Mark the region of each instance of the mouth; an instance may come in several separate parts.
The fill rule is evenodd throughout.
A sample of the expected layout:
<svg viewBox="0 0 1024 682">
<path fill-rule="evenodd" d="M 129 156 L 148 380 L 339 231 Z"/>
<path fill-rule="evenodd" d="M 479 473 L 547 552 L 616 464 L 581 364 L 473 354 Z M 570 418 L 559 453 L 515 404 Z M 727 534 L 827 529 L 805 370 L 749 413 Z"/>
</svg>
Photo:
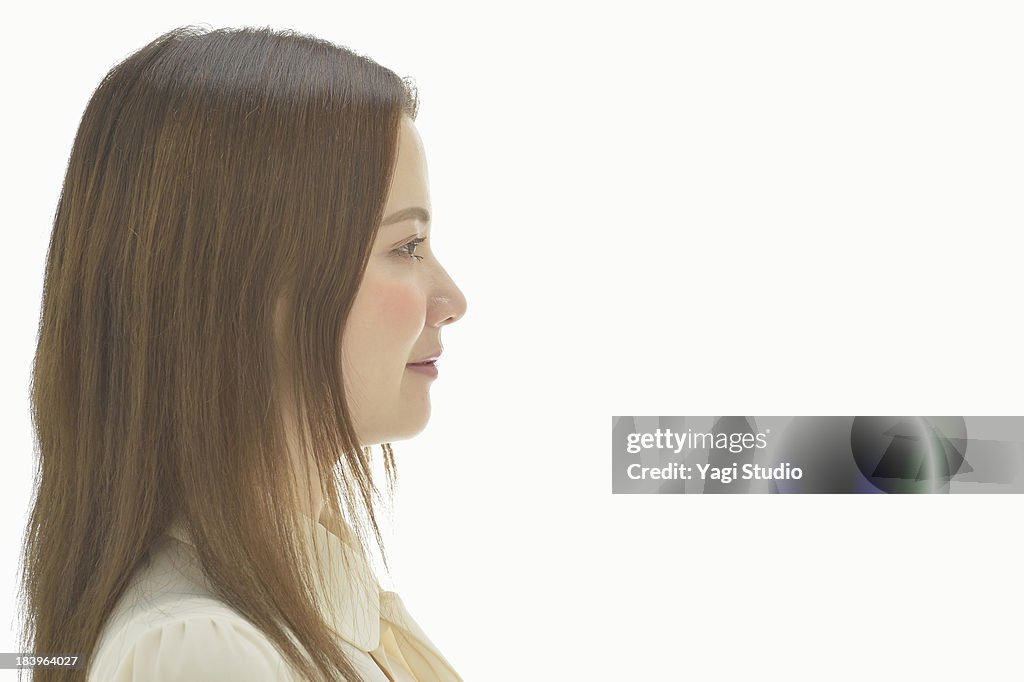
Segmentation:
<svg viewBox="0 0 1024 682">
<path fill-rule="evenodd" d="M 431 377 L 436 378 L 438 374 L 438 370 L 434 361 L 428 361 L 430 362 L 411 363 L 407 364 L 407 369 L 417 373 L 424 374 Z"/>
</svg>

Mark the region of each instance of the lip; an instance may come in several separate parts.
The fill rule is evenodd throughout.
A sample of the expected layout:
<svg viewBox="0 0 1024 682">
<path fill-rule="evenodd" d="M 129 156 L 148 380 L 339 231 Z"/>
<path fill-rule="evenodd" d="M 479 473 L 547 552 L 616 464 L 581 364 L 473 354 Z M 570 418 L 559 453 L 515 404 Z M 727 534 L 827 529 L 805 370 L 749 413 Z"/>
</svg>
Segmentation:
<svg viewBox="0 0 1024 682">
<path fill-rule="evenodd" d="M 439 349 L 438 350 L 418 360 L 407 364 L 420 364 L 425 363 L 432 362 L 436 361 L 440 356 L 443 350 Z"/>
<path fill-rule="evenodd" d="M 434 378 L 438 377 L 438 369 L 432 361 L 427 363 L 413 363 L 407 364 L 407 370 L 408 370 Z"/>
</svg>

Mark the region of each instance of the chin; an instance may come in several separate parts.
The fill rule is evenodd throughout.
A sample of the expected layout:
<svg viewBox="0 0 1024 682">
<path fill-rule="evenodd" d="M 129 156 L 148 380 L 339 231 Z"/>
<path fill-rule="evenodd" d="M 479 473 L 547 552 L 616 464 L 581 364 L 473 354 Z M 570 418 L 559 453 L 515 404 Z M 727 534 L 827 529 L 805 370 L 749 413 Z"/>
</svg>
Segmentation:
<svg viewBox="0 0 1024 682">
<path fill-rule="evenodd" d="M 418 435 L 424 431 L 427 425 L 427 420 L 425 419 L 418 423 L 409 425 L 400 432 L 393 440 L 408 440 Z"/>
<path fill-rule="evenodd" d="M 418 435 L 424 431 L 429 421 L 430 412 L 428 408 L 424 414 L 414 419 L 410 419 L 399 425 L 393 425 L 389 428 L 382 430 L 383 436 L 379 435 L 373 439 L 373 443 L 378 444 L 388 442 L 396 442 L 410 439 Z"/>
</svg>

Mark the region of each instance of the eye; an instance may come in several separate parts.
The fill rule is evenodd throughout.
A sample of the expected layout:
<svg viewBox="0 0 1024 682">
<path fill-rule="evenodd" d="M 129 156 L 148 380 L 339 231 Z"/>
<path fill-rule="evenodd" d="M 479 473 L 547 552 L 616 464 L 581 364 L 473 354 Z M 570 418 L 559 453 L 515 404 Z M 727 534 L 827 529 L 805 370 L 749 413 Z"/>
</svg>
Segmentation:
<svg viewBox="0 0 1024 682">
<path fill-rule="evenodd" d="M 417 246 L 426 240 L 425 236 L 415 239 L 400 247 L 394 250 L 395 253 L 406 258 L 414 258 L 419 260 L 423 260 L 423 256 L 417 255 L 414 253 Z"/>
</svg>

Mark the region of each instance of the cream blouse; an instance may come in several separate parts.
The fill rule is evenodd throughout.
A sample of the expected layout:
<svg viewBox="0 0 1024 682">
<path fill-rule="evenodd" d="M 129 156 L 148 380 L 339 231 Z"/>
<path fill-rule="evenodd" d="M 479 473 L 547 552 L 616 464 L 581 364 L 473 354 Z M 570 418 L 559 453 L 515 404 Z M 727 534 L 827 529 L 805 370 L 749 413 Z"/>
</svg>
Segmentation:
<svg viewBox="0 0 1024 682">
<path fill-rule="evenodd" d="M 302 682 L 284 658 L 255 626 L 212 593 L 202 573 L 194 547 L 183 525 L 176 521 L 154 547 L 147 564 L 139 570 L 105 626 L 88 669 L 87 682 Z M 323 516 L 312 526 L 318 545 L 327 549 L 315 556 L 327 585 L 322 606 L 326 620 L 340 635 L 341 644 L 365 682 L 461 682 L 461 678 L 408 613 L 398 593 L 382 590 L 365 558 L 345 537 L 346 525 L 336 518 Z M 339 558 L 342 551 L 348 558 L 349 571 Z"/>
</svg>

